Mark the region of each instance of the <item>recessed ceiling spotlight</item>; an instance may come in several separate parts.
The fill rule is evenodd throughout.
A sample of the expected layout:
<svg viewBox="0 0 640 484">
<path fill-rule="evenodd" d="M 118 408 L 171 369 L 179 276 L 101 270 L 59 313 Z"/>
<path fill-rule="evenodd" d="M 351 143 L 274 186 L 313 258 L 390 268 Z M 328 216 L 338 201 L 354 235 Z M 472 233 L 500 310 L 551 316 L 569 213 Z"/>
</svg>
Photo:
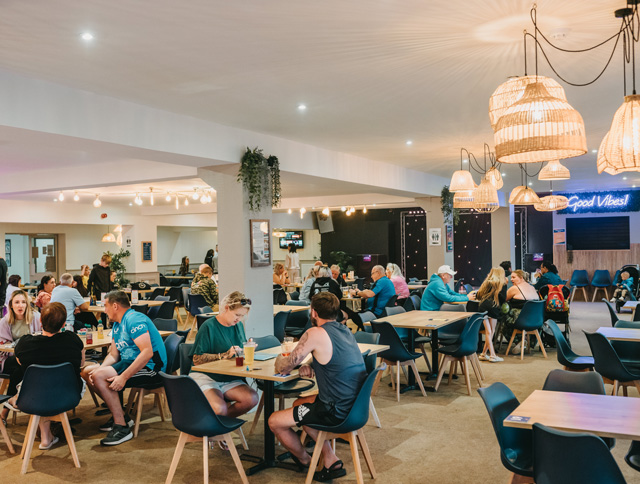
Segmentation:
<svg viewBox="0 0 640 484">
<path fill-rule="evenodd" d="M 407 140 L 406 142 L 406 146 L 407 145 L 409 146 L 413 144 L 413 141 L 411 140 Z"/>
<path fill-rule="evenodd" d="M 632 188 L 636 188 L 636 187 L 635 183 L 633 186 L 632 184 Z"/>
<path fill-rule="evenodd" d="M 462 163 L 466 163 L 469 161 L 466 159 L 461 160 L 464 162 Z"/>
<path fill-rule="evenodd" d="M 597 153 L 598 150 L 594 149 L 593 148 L 592 153 L 596 154 L 594 153 Z"/>
<path fill-rule="evenodd" d="M 501 172 L 501 176 L 504 177 L 506 176 L 506 173 L 503 172 L 502 174 Z"/>
<path fill-rule="evenodd" d="M 529 182 L 528 185 L 531 186 L 534 184 L 531 182 Z"/>
<path fill-rule="evenodd" d="M 89 32 L 83 32 L 81 35 L 82 40 L 87 41 L 91 41 L 94 39 L 94 35 Z"/>
<path fill-rule="evenodd" d="M 129 206 L 132 206 L 134 204 L 130 202 L 129 201 Z"/>
<path fill-rule="evenodd" d="M 627 177 L 625 176 L 621 179 L 626 180 L 627 180 Z"/>
<path fill-rule="evenodd" d="M 297 109 L 300 111 L 305 111 L 307 108 L 308 107 L 304 104 L 298 104 Z"/>
<path fill-rule="evenodd" d="M 56 198 L 53 199 L 54 202 L 58 202 L 58 199 Z"/>
</svg>

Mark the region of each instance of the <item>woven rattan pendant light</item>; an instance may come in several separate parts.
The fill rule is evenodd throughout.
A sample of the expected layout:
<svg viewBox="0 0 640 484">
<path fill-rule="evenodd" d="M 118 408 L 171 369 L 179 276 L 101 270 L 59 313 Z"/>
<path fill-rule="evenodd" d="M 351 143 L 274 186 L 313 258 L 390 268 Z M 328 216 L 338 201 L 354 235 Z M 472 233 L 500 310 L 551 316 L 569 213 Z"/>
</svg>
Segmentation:
<svg viewBox="0 0 640 484">
<path fill-rule="evenodd" d="M 512 202 L 510 196 L 510 202 L 514 205 L 532 205 L 536 203 L 540 203 L 540 199 L 534 190 L 526 186 L 521 187 L 517 187 L 522 189 L 513 197 L 513 200 Z M 513 191 L 511 195 L 513 196 Z"/>
<path fill-rule="evenodd" d="M 563 88 L 558 82 L 551 78 L 544 76 L 528 75 L 518 77 L 512 77 L 498 87 L 491 96 L 489 102 L 489 117 L 492 128 L 496 131 L 497 124 L 499 119 L 504 113 L 506 109 L 521 99 L 527 85 L 536 82 L 542 83 L 545 87 L 551 96 L 566 101 L 566 95 Z"/>
<path fill-rule="evenodd" d="M 534 204 L 534 208 L 538 211 L 554 211 L 561 210 L 567 208 L 568 204 L 568 198 L 564 196 L 556 195 L 551 195 L 540 198 L 540 203 Z"/>
<path fill-rule="evenodd" d="M 498 121 L 495 134 L 495 148 L 498 161 L 504 163 L 530 163 L 578 156 L 586 153 L 587 149 L 584 125 L 581 115 L 564 100 L 551 96 L 543 84 L 536 82 L 527 85 L 521 99 L 509 107 Z"/>
<path fill-rule="evenodd" d="M 458 170 L 453 173 L 449 189 L 450 191 L 455 192 L 473 190 L 476 185 L 473 180 L 471 173 L 467 170 Z"/>
<path fill-rule="evenodd" d="M 604 138 L 598 151 L 597 164 L 598 173 L 606 172 L 612 174 L 630 171 L 640 171 L 640 95 L 630 95 L 624 97 L 624 102 L 616 112 L 609 132 Z"/>
<path fill-rule="evenodd" d="M 570 179 L 570 173 L 569 169 L 562 165 L 559 160 L 552 160 L 545 166 L 541 169 L 538 178 L 540 180 L 550 181 L 559 180 L 566 180 Z"/>
<path fill-rule="evenodd" d="M 475 188 L 472 190 L 466 190 L 455 192 L 453 200 L 453 208 L 460 209 L 473 209 L 474 205 L 474 196 L 473 196 Z"/>
<path fill-rule="evenodd" d="M 478 187 L 474 190 L 473 195 L 474 210 L 483 213 L 489 213 L 499 209 L 499 200 L 497 190 L 485 176 Z"/>
<path fill-rule="evenodd" d="M 526 188 L 523 186 L 516 186 L 510 193 L 509 200 L 509 204 L 514 204 L 514 201 L 518 195 L 520 191 L 524 190 Z"/>
<path fill-rule="evenodd" d="M 497 191 L 503 187 L 503 180 L 500 171 L 495 167 L 490 168 L 485 175 L 485 177 L 494 187 Z"/>
</svg>

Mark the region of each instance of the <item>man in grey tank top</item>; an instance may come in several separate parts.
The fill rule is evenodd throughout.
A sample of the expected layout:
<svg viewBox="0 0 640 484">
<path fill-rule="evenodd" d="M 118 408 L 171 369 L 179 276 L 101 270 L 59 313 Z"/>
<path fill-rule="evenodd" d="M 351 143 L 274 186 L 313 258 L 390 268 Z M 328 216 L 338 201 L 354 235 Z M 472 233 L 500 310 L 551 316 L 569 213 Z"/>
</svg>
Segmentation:
<svg viewBox="0 0 640 484">
<path fill-rule="evenodd" d="M 313 357 L 310 365 L 300 366 L 299 376 L 311 378 L 315 375 L 318 386 L 319 395 L 297 399 L 292 408 L 272 413 L 268 425 L 281 442 L 290 452 L 300 467 L 305 468 L 310 464 L 311 458 L 302 445 L 298 436 L 291 428 L 295 425 L 302 427 L 313 439 L 317 437 L 318 431 L 308 427 L 311 423 L 332 426 L 340 424 L 348 414 L 366 377 L 366 372 L 363 358 L 353 335 L 347 327 L 335 321 L 340 309 L 340 302 L 336 296 L 327 292 L 315 294 L 311 301 L 311 316 L 313 327 L 306 331 L 291 354 L 286 357 L 278 356 L 275 365 L 276 372 L 287 375 L 311 353 Z M 323 447 L 324 469 L 315 473 L 314 480 L 325 481 L 346 475 L 342 461 L 338 459 L 329 443 L 325 442 Z"/>
</svg>

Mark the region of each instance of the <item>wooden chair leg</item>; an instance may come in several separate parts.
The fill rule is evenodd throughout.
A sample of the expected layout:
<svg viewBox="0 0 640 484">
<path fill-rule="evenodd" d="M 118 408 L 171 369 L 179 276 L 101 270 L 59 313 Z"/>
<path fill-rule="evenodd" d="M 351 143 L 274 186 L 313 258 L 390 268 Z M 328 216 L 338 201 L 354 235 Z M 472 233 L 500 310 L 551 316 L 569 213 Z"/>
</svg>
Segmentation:
<svg viewBox="0 0 640 484">
<path fill-rule="evenodd" d="M 226 433 L 228 434 L 224 434 L 224 439 L 230 452 L 234 462 L 242 480 L 243 484 L 249 484 L 248 480 L 241 461 L 234 443 L 230 433 Z"/>
<path fill-rule="evenodd" d="M 139 392 L 139 388 L 131 388 L 129 394 L 128 400 L 125 412 L 128 415 L 130 415 L 135 402 Z"/>
<path fill-rule="evenodd" d="M 396 377 L 397 375 L 396 382 L 396 388 L 397 400 L 399 403 L 400 399 L 400 362 L 396 362 Z"/>
<path fill-rule="evenodd" d="M 505 356 L 509 354 L 510 350 L 517 332 L 518 331 L 514 329 L 512 333 L 512 335 L 509 341 L 505 354 Z"/>
<path fill-rule="evenodd" d="M 254 418 L 252 425 L 249 432 L 249 435 L 252 435 L 257 425 L 264 406 L 264 392 L 261 396 Z"/>
<path fill-rule="evenodd" d="M 424 397 L 426 398 L 427 396 L 426 392 L 423 385 L 420 375 L 415 362 L 414 360 L 409 360 L 409 365 L 411 368 L 414 374 L 416 381 L 418 384 L 421 390 Z"/>
<path fill-rule="evenodd" d="M 364 484 L 364 480 L 361 465 L 359 456 L 358 445 L 356 437 L 356 431 L 347 434 L 350 445 L 351 452 L 353 461 L 354 470 L 356 474 L 356 482 L 359 484 Z"/>
<path fill-rule="evenodd" d="M 474 395 L 472 393 L 470 381 L 469 366 L 469 361 L 467 357 L 463 357 L 461 361 L 461 365 L 463 369 L 464 373 L 465 380 L 469 396 L 470 396 Z"/>
<path fill-rule="evenodd" d="M 202 440 L 203 444 L 203 473 L 204 481 L 203 479 L 204 484 L 209 484 L 209 464 L 208 459 L 209 455 L 209 439 L 206 435 Z"/>
<path fill-rule="evenodd" d="M 378 373 L 375 379 L 374 384 L 372 389 L 372 393 L 373 395 L 377 395 L 377 393 L 379 385 L 382 375 L 382 371 L 378 371 Z"/>
<path fill-rule="evenodd" d="M 535 330 L 534 332 L 541 350 L 544 356 L 544 358 L 547 358 L 547 354 L 545 348 L 538 330 Z"/>
<path fill-rule="evenodd" d="M 59 415 L 60 419 L 67 443 L 69 448 L 76 468 L 80 468 L 81 467 L 70 424 L 67 413 L 66 412 Z"/>
<path fill-rule="evenodd" d="M 184 323 L 181 317 L 180 312 L 178 305 L 175 306 L 176 317 L 179 327 L 182 327 Z"/>
<path fill-rule="evenodd" d="M 477 354 L 475 353 L 471 355 L 470 354 L 470 359 L 473 359 L 472 363 L 477 370 L 479 374 L 481 379 L 483 380 L 485 379 L 481 364 Z"/>
<path fill-rule="evenodd" d="M 375 423 L 378 428 L 381 428 L 381 423 L 377 414 L 372 398 L 370 398 L 370 402 L 369 407 L 372 417 Z"/>
<path fill-rule="evenodd" d="M 619 389 L 620 383 L 618 380 L 614 380 L 613 385 L 613 389 L 612 394 L 613 396 L 617 396 L 619 392 Z"/>
<path fill-rule="evenodd" d="M 371 454 L 370 453 L 366 439 L 364 435 L 363 429 L 359 429 L 356 434 L 361 448 L 363 452 L 364 457 L 372 479 L 376 479 L 376 473 Z"/>
<path fill-rule="evenodd" d="M 21 455 L 23 459 L 21 474 L 26 474 L 28 468 L 36 433 L 40 420 L 40 416 L 35 415 L 31 415 L 30 418 L 27 431 L 25 438 Z"/>
<path fill-rule="evenodd" d="M 594 290 L 592 300 L 591 302 L 595 302 L 595 298 L 597 294 L 599 289 L 598 287 L 594 287 Z M 607 299 L 608 301 L 608 298 Z"/>
<path fill-rule="evenodd" d="M 588 301 L 588 296 L 586 290 L 586 289 L 587 288 L 583 287 L 581 288 L 584 296 L 584 300 L 585 302 Z"/>
<path fill-rule="evenodd" d="M 526 331 L 522 331 L 521 348 L 521 360 L 523 360 L 526 340 L 526 335 L 527 335 Z"/>
<path fill-rule="evenodd" d="M 451 358 L 447 355 L 446 354 L 442 364 L 440 365 L 440 369 L 436 382 L 434 389 L 436 392 L 438 389 L 445 371 L 445 365 L 446 361 L 449 361 L 448 358 Z"/>
<path fill-rule="evenodd" d="M 173 478 L 182 453 L 186 442 L 188 438 L 188 434 L 181 432 L 174 453 L 170 466 L 169 472 L 166 480 L 164 484 L 171 484 Z"/>
<path fill-rule="evenodd" d="M 1 419 L 0 422 L 0 434 L 1 432 L 3 438 L 7 445 L 11 454 L 15 454 L 15 450 L 13 446 L 12 442 L 9 437 L 8 433 L 5 426 L 2 421 Z M 372 401 L 370 405 L 373 405 Z M 377 414 L 375 418 L 377 419 Z"/>
<path fill-rule="evenodd" d="M 570 304 L 572 303 L 575 295 L 576 289 L 576 287 L 573 287 L 571 291 Z"/>
<path fill-rule="evenodd" d="M 622 386 L 623 396 L 626 397 L 628 396 L 628 393 L 627 386 L 623 384 Z"/>
<path fill-rule="evenodd" d="M 312 484 L 313 479 L 315 470 L 318 464 L 320 456 L 322 452 L 322 448 L 326 437 L 326 432 L 320 431 L 318 434 L 314 450 L 310 464 L 308 473 L 304 484 Z"/>
<path fill-rule="evenodd" d="M 471 364 L 473 370 L 479 385 L 479 387 L 483 387 L 483 382 L 480 373 L 478 369 L 479 365 L 475 360 L 474 355 L 476 354 L 472 354 L 468 359 L 468 360 Z"/>
<path fill-rule="evenodd" d="M 141 419 L 142 411 L 144 403 L 145 388 L 139 389 L 136 408 L 136 415 L 134 429 L 134 438 L 137 438 Z"/>
<path fill-rule="evenodd" d="M 249 447 L 243 432 L 242 427 L 239 427 L 235 432 L 238 436 L 240 439 L 244 450 L 249 450 Z"/>
</svg>

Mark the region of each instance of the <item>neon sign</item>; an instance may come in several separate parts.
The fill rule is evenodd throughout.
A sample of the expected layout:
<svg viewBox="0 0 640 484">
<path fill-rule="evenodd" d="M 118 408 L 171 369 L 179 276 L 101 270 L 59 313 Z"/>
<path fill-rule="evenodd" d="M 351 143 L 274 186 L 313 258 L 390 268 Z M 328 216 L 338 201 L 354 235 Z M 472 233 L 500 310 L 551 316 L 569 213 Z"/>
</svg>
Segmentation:
<svg viewBox="0 0 640 484">
<path fill-rule="evenodd" d="M 582 198 L 576 195 L 569 197 L 568 206 L 566 210 L 574 212 L 583 211 L 600 211 L 596 209 L 600 209 L 603 211 L 625 211 L 630 201 L 630 194 L 619 195 L 617 194 L 607 193 L 609 194 L 598 195 L 594 195 L 584 198 Z"/>
</svg>

